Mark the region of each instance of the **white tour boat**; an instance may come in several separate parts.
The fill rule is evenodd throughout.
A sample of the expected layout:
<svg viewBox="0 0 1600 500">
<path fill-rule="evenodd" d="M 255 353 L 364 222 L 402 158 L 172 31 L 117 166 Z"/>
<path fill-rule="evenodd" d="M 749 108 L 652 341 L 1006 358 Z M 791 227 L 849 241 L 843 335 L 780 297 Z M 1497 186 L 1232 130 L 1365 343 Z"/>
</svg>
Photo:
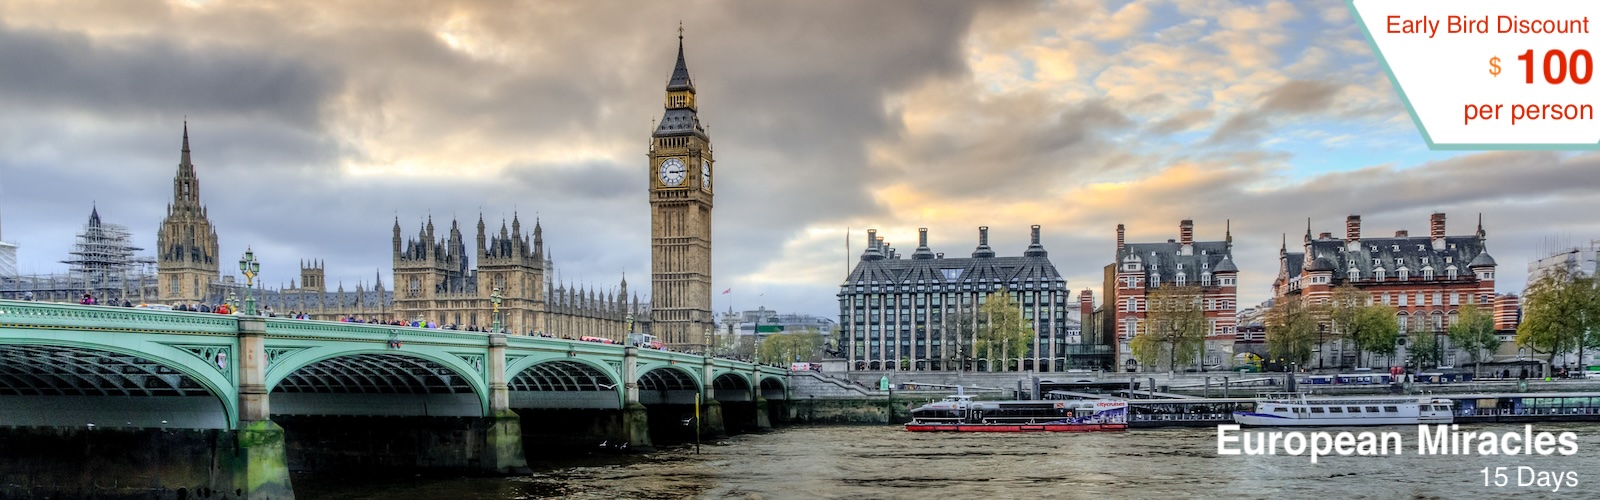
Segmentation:
<svg viewBox="0 0 1600 500">
<path fill-rule="evenodd" d="M 1344 397 L 1309 398 L 1304 393 L 1287 394 L 1265 394 L 1257 399 L 1254 412 L 1234 412 L 1234 422 L 1246 426 L 1351 426 L 1374 425 L 1446 424 L 1453 422 L 1453 402 L 1448 399 L 1428 397 L 1414 398 Z"/>
</svg>

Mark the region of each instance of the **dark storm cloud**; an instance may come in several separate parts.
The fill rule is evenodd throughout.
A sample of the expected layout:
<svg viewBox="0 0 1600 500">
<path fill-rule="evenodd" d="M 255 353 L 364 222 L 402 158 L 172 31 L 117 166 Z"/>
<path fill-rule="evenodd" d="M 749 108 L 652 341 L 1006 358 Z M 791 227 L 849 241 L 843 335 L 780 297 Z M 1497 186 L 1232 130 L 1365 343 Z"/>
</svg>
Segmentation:
<svg viewBox="0 0 1600 500">
<path fill-rule="evenodd" d="M 315 129 L 318 107 L 336 85 L 336 79 L 323 68 L 258 50 L 223 46 L 189 47 L 178 41 L 137 36 L 93 39 L 78 33 L 12 28 L 0 23 L 0 81 L 0 97 L 10 109 L 29 108 L 42 112 L 59 111 L 87 112 L 103 116 L 132 117 L 181 111 L 194 115 L 214 115 L 262 117 Z"/>
</svg>

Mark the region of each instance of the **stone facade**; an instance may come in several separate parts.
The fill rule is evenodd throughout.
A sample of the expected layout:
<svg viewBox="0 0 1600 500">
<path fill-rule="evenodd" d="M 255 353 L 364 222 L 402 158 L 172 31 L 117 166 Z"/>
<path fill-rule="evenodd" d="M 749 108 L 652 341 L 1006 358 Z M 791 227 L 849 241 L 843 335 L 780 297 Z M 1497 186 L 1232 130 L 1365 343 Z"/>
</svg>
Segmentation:
<svg viewBox="0 0 1600 500">
<path fill-rule="evenodd" d="M 185 122 L 180 162 L 173 184 L 173 202 L 167 207 L 167 214 L 160 227 L 157 238 L 157 253 L 159 300 L 165 303 L 178 302 L 200 302 L 208 299 L 208 290 L 220 280 L 218 239 L 217 234 L 207 216 L 207 210 L 200 200 L 200 186 L 191 157 L 187 127 Z"/>
<path fill-rule="evenodd" d="M 667 85 L 664 116 L 652 135 L 648 154 L 649 200 L 651 209 L 652 261 L 651 319 L 654 333 L 667 347 L 699 352 L 705 335 L 716 326 L 711 311 L 711 215 L 713 204 L 712 174 L 714 169 L 711 142 L 708 134 L 698 119 L 695 88 L 686 68 L 680 31 L 680 43 L 676 65 Z"/>
<path fill-rule="evenodd" d="M 498 309 L 504 332 L 515 334 L 544 334 L 574 338 L 589 336 L 624 341 L 631 325 L 635 332 L 644 332 L 645 311 L 636 296 L 629 298 L 626 279 L 622 279 L 619 293 L 554 284 L 549 271 L 552 266 L 545 249 L 539 220 L 528 235 L 523 232 L 519 216 L 514 214 L 509 226 L 503 222 L 498 234 L 491 236 L 481 215 L 477 225 L 475 252 L 468 254 L 458 223 L 453 220 L 447 234 L 437 236 L 430 216 L 414 238 L 403 240 L 398 219 L 393 227 L 394 315 L 407 320 L 419 319 L 444 325 L 492 327 L 496 308 L 491 300 L 497 291 L 501 299 Z M 472 259 L 477 259 L 477 268 L 472 267 Z"/>
<path fill-rule="evenodd" d="M 840 289 L 840 346 L 851 370 L 988 370 L 988 363 L 973 351 L 974 336 L 979 328 L 979 308 L 988 295 L 1006 287 L 1022 309 L 1024 321 L 1036 332 L 1028 353 L 1011 367 L 1002 367 L 997 359 L 994 369 L 1051 371 L 1100 366 L 1096 346 L 1083 344 L 1078 317 L 1082 304 L 1073 302 L 1065 280 L 1050 261 L 1039 240 L 1039 226 L 1033 226 L 1032 243 L 1020 257 L 997 257 L 987 242 L 987 227 L 979 227 L 979 244 L 970 258 L 946 258 L 928 248 L 925 228 L 920 233 L 921 243 L 909 259 L 904 259 L 872 229 L 868 231 L 868 246 Z"/>
</svg>

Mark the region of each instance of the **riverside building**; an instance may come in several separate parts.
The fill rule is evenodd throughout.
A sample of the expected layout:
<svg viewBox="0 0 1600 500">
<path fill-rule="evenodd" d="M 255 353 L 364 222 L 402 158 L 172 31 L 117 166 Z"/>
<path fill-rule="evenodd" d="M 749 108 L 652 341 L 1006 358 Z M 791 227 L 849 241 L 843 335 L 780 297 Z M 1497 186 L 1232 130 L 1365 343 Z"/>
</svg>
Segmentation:
<svg viewBox="0 0 1600 500">
<path fill-rule="evenodd" d="M 1115 262 L 1107 266 L 1106 276 L 1107 308 L 1115 311 L 1113 321 L 1108 327 L 1116 332 L 1116 347 L 1119 366 L 1126 371 L 1137 371 L 1141 368 L 1132 355 L 1131 340 L 1146 327 L 1148 304 L 1145 296 L 1151 291 L 1164 286 L 1193 287 L 1200 294 L 1208 327 L 1205 342 L 1208 347 L 1204 362 L 1225 363 L 1232 355 L 1237 319 L 1237 281 L 1238 269 L 1231 257 L 1232 245 L 1231 230 L 1225 229 L 1224 239 L 1220 241 L 1195 241 L 1193 220 L 1183 220 L 1180 224 L 1180 239 L 1153 243 L 1125 243 L 1125 226 L 1117 225 Z"/>
<path fill-rule="evenodd" d="M 988 370 L 990 364 L 972 349 L 975 334 L 980 328 L 978 310 L 990 294 L 1005 286 L 1021 306 L 1024 319 L 1036 332 L 1028 354 L 1003 369 L 997 360 L 993 369 L 1055 371 L 1084 367 L 1098 368 L 1110 350 L 1083 343 L 1079 323 L 1083 305 L 1073 302 L 1067 284 L 1048 257 L 1040 241 L 1040 226 L 1032 226 L 1031 243 L 1021 257 L 998 257 L 988 244 L 987 227 L 979 227 L 979 243 L 970 258 L 946 258 L 927 247 L 927 228 L 919 229 L 919 247 L 906 259 L 873 230 L 868 231 L 868 246 L 840 288 L 840 345 L 850 369 L 934 371 L 951 370 Z"/>
<path fill-rule="evenodd" d="M 1339 239 L 1326 232 L 1314 237 L 1308 224 L 1301 252 L 1290 252 L 1285 244 L 1280 250 L 1280 270 L 1273 286 L 1274 303 L 1299 299 L 1308 303 L 1327 303 L 1335 288 L 1348 284 L 1371 295 L 1371 301 L 1395 307 L 1402 332 L 1401 346 L 1391 361 L 1406 360 L 1405 345 L 1416 335 L 1435 335 L 1442 345 L 1448 345 L 1447 328 L 1456 321 L 1460 306 L 1475 304 L 1490 311 L 1503 313 L 1494 290 L 1496 263 L 1486 250 L 1486 235 L 1480 219 L 1475 234 L 1451 236 L 1446 234 L 1446 214 L 1434 213 L 1430 218 L 1428 235 L 1411 237 L 1406 230 L 1396 231 L 1393 237 L 1363 237 L 1361 229 L 1361 216 L 1353 214 L 1347 218 L 1345 238 Z M 1329 325 L 1319 327 L 1325 338 L 1312 364 L 1350 366 L 1357 362 L 1353 348 L 1333 340 L 1336 334 Z M 1455 349 L 1446 349 L 1443 363 L 1453 364 L 1457 354 Z M 1497 320 L 1497 328 L 1516 327 Z M 1514 296 L 1502 300 L 1516 301 Z"/>
</svg>

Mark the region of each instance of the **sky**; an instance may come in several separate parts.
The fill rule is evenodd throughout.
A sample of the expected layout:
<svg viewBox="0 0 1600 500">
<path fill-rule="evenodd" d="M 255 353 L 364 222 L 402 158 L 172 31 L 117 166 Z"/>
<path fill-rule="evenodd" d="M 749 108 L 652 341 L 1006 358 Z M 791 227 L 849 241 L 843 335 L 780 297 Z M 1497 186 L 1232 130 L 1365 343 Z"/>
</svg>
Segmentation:
<svg viewBox="0 0 1600 500">
<path fill-rule="evenodd" d="M 390 238 L 396 219 L 410 238 L 429 216 L 442 229 L 458 218 L 470 237 L 480 212 L 492 228 L 513 215 L 540 221 L 560 280 L 609 291 L 626 274 L 634 291 L 649 289 L 648 141 L 675 58 L 680 20 L 688 65 L 718 160 L 713 235 L 714 310 L 765 308 L 836 316 L 838 286 L 860 254 L 870 227 L 908 255 L 927 226 L 933 251 L 964 257 L 976 246 L 977 226 L 987 225 L 999 255 L 1021 255 L 1032 224 L 1043 226 L 1043 244 L 1070 287 L 1100 289 L 1100 269 L 1113 258 L 1115 225 L 1126 224 L 1130 242 L 1176 239 L 1181 219 L 1194 219 L 1197 240 L 1218 240 L 1231 224 L 1243 305 L 1267 299 L 1283 237 L 1297 245 L 1307 228 L 1342 236 L 1346 215 L 1362 214 L 1365 234 L 1424 233 L 1432 212 L 1446 212 L 1449 234 L 1472 234 L 1480 212 L 1499 271 L 1499 292 L 1521 292 L 1528 261 L 1547 249 L 1599 239 L 1600 155 L 1590 152 L 1429 152 L 1344 1 L 1236 2 L 1222 0 L 1013 2 L 985 1 L 402 1 L 7 0 L 0 3 L 0 229 L 0 238 L 18 244 L 22 273 L 56 273 L 93 206 L 107 222 L 129 226 L 141 246 L 151 250 L 171 192 L 185 119 L 205 202 L 226 264 L 251 247 L 269 287 L 295 280 L 300 259 L 325 260 L 329 287 L 391 282 Z"/>
</svg>

